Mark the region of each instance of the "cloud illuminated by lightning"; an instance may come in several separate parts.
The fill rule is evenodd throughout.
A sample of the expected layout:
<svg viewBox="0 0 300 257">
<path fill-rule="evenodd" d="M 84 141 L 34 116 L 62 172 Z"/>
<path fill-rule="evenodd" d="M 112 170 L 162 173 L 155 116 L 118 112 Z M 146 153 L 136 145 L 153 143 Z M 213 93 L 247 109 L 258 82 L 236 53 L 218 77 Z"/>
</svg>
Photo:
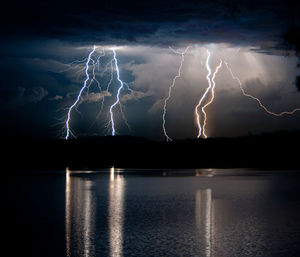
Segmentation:
<svg viewBox="0 0 300 257">
<path fill-rule="evenodd" d="M 123 110 L 123 107 L 120 100 L 119 105 L 119 109 L 123 120 L 128 129 L 131 130 L 131 128 L 129 124 L 127 119 Z"/>
<path fill-rule="evenodd" d="M 80 72 L 85 74 L 85 78 L 77 97 L 73 103 L 68 109 L 67 116 L 65 123 L 66 132 L 65 139 L 68 139 L 74 135 L 71 130 L 71 116 L 74 109 L 76 110 L 81 103 L 94 95 L 89 95 L 90 87 L 95 85 L 100 91 L 98 99 L 100 111 L 94 123 L 96 122 L 104 107 L 104 98 L 111 95 L 110 88 L 117 84 L 118 88 L 113 92 L 116 92 L 112 100 L 114 100 L 107 113 L 109 122 L 107 127 L 114 137 L 117 133 L 115 127 L 116 123 L 115 112 L 118 111 L 129 129 L 130 127 L 123 111 L 122 104 L 123 100 L 121 96 L 126 92 L 132 93 L 137 92 L 132 90 L 128 84 L 121 80 L 116 47 L 109 48 L 113 54 L 100 74 L 100 79 L 98 80 L 98 76 L 96 68 L 100 71 L 100 58 L 105 55 L 104 49 L 98 52 L 97 48 L 95 45 L 86 58 L 70 63 L 70 69 L 76 68 L 81 65 Z M 233 73 L 229 64 L 222 58 L 213 71 L 213 67 L 210 67 L 210 61 L 212 54 L 211 50 L 206 49 L 207 53 L 205 65 L 207 71 L 206 78 L 208 85 L 194 109 L 194 115 L 198 130 L 197 138 L 207 138 L 206 126 L 208 116 L 207 109 L 213 102 L 215 98 L 215 89 L 216 87 L 215 78 L 224 63 L 233 80 L 236 80 L 243 95 L 256 101 L 263 110 L 269 114 L 275 116 L 291 115 L 300 110 L 300 108 L 293 109 L 292 111 L 272 112 L 264 105 L 260 99 L 246 92 L 240 79 Z M 172 95 L 172 91 L 176 84 L 178 78 L 182 77 L 182 69 L 185 59 L 185 55 L 191 46 L 187 46 L 182 53 L 169 47 L 171 51 L 181 57 L 177 72 L 173 78 L 172 82 L 168 89 L 166 97 L 163 100 L 162 126 L 164 135 L 167 141 L 173 141 L 167 133 L 166 126 L 167 105 Z M 106 88 L 103 88 L 101 77 L 110 75 L 110 79 L 104 80 L 107 84 Z M 86 94 L 87 98 L 84 97 Z"/>
<path fill-rule="evenodd" d="M 113 57 L 106 65 L 104 71 L 99 75 L 103 76 L 108 70 L 108 65 L 110 65 L 110 79 L 105 90 L 102 92 L 104 93 L 102 99 L 100 109 L 94 121 L 91 125 L 90 127 L 91 129 L 98 120 L 102 113 L 104 107 L 105 97 L 107 96 L 111 96 L 111 94 L 109 92 L 110 87 L 113 81 L 114 67 L 113 63 L 114 61 Z"/>
<path fill-rule="evenodd" d="M 181 71 L 183 64 L 185 55 L 188 50 L 191 46 L 187 46 L 184 52 L 179 52 L 174 50 L 173 48 L 169 47 L 174 53 L 181 55 L 181 59 L 177 74 L 173 79 L 171 86 L 169 87 L 168 94 L 164 101 L 163 109 L 163 113 L 162 117 L 163 121 L 162 125 L 164 134 L 168 142 L 173 140 L 168 136 L 165 126 L 166 122 L 165 116 L 166 116 L 167 103 L 171 96 L 171 94 L 172 90 L 175 85 L 176 80 L 181 77 Z"/>
<path fill-rule="evenodd" d="M 296 108 L 291 111 L 283 111 L 279 113 L 276 113 L 271 111 L 266 107 L 264 106 L 260 100 L 256 97 L 248 93 L 246 93 L 239 78 L 233 74 L 233 73 L 230 67 L 229 66 L 228 62 L 224 62 L 233 79 L 237 81 L 241 90 L 243 95 L 252 99 L 256 101 L 260 106 L 262 108 L 269 114 L 275 116 L 279 117 L 285 115 L 291 115 L 295 113 L 296 111 L 300 111 L 300 108 Z"/>
<path fill-rule="evenodd" d="M 201 105 L 206 96 L 210 89 L 211 89 L 212 85 L 210 78 L 211 73 L 211 69 L 209 65 L 209 61 L 211 54 L 209 50 L 207 50 L 207 54 L 206 64 L 206 68 L 208 72 L 206 78 L 208 82 L 208 86 L 195 108 L 194 113 L 196 117 L 196 121 L 198 128 L 198 133 L 197 138 L 199 138 L 202 134 L 202 128 L 200 120 L 200 116 L 198 112 L 198 109 Z"/>
<path fill-rule="evenodd" d="M 70 106 L 68 110 L 66 124 L 65 122 L 66 128 L 66 134 L 65 139 L 67 140 L 72 132 L 71 133 L 70 127 L 70 123 L 71 113 L 74 107 L 75 109 L 76 107 L 76 106 L 80 100 L 81 97 L 83 92 L 87 86 L 87 83 L 90 77 L 89 76 L 88 70 L 89 68 L 89 64 L 91 61 L 92 60 L 91 57 L 95 51 L 96 50 L 96 46 L 94 46 L 92 50 L 89 54 L 86 62 L 85 69 L 86 78 L 80 91 L 79 92 L 77 97 L 74 103 Z"/>
<path fill-rule="evenodd" d="M 95 120 L 89 128 L 91 129 L 101 114 L 104 107 L 104 100 L 106 96 L 111 96 L 111 93 L 109 91 L 113 81 L 114 75 L 114 71 L 116 71 L 117 77 L 118 82 L 120 83 L 120 87 L 118 88 L 116 101 L 110 106 L 109 117 L 109 122 L 107 126 L 112 125 L 112 135 L 115 135 L 115 126 L 113 109 L 117 105 L 119 106 L 119 110 L 124 121 L 129 130 L 131 130 L 130 126 L 123 110 L 120 97 L 121 90 L 126 88 L 130 93 L 134 93 L 135 91 L 131 89 L 128 83 L 126 83 L 120 79 L 118 64 L 118 61 L 116 53 L 116 48 L 112 49 L 113 54 L 112 58 L 106 65 L 104 70 L 100 73 L 100 77 L 104 76 L 108 70 L 110 65 L 110 79 L 105 90 L 102 89 L 102 87 L 96 77 L 96 67 L 98 63 L 98 69 L 100 69 L 99 64 L 100 64 L 99 59 L 105 55 L 104 48 L 102 51 L 96 58 L 89 57 L 84 59 L 87 60 L 85 71 L 86 75 L 86 81 L 84 82 L 83 89 L 78 97 L 78 101 L 73 104 L 70 108 L 75 108 L 76 109 L 80 103 L 79 100 L 83 90 L 86 88 L 88 95 L 89 93 L 89 89 L 94 82 L 95 82 L 97 86 L 100 91 L 101 97 L 98 98 L 101 102 L 100 110 Z M 88 66 L 92 66 L 90 71 L 88 71 Z M 70 129 L 68 133 L 71 133 Z M 77 62 L 82 62 L 81 60 Z"/>
</svg>

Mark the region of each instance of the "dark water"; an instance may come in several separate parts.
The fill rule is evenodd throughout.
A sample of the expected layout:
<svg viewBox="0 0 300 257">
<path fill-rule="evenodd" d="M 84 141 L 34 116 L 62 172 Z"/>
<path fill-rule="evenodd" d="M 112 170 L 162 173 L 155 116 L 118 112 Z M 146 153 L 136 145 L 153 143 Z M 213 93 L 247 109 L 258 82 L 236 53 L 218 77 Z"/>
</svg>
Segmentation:
<svg viewBox="0 0 300 257">
<path fill-rule="evenodd" d="M 283 171 L 279 172 L 250 170 L 220 170 L 158 171 L 114 171 L 107 170 L 88 174 L 59 172 L 52 174 L 28 174 L 9 176 L 2 179 L 1 186 L 3 191 L 1 212 L 5 214 L 2 223 L 1 235 L 5 238 L 4 249 L 9 251 L 5 256 L 76 256 L 207 256 L 223 257 L 242 256 L 300 256 L 300 174 L 296 172 Z"/>
</svg>

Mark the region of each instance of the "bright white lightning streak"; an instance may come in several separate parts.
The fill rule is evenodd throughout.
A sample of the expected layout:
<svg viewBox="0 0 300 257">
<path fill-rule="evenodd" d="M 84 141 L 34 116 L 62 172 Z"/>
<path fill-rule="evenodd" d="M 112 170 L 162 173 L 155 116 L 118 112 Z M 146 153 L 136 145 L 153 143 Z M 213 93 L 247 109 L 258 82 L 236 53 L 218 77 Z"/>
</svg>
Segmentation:
<svg viewBox="0 0 300 257">
<path fill-rule="evenodd" d="M 172 90 L 175 85 L 176 80 L 181 77 L 181 71 L 183 64 L 185 55 L 188 50 L 191 46 L 187 46 L 184 52 L 178 52 L 173 49 L 174 48 L 168 47 L 175 53 L 181 55 L 181 59 L 177 74 L 174 78 L 170 87 L 169 88 L 168 94 L 164 101 L 163 109 L 163 113 L 162 117 L 163 121 L 162 125 L 164 134 L 168 142 L 173 140 L 168 136 L 165 126 L 166 122 L 165 115 L 166 117 L 166 113 L 167 103 L 169 99 L 170 99 Z"/>
<path fill-rule="evenodd" d="M 119 70 L 118 65 L 118 61 L 116 56 L 116 52 L 115 49 L 112 49 L 113 53 L 113 58 L 115 66 L 115 68 L 117 75 L 117 80 L 119 81 L 120 85 L 117 92 L 117 98 L 115 102 L 110 106 L 110 120 L 112 131 L 112 136 L 115 136 L 116 130 L 115 132 L 114 118 L 113 113 L 113 109 L 116 105 L 120 103 L 120 93 L 124 86 L 124 83 L 120 78 Z"/>
<path fill-rule="evenodd" d="M 206 139 L 207 137 L 207 136 L 205 132 L 206 123 L 207 115 L 205 111 L 205 110 L 214 100 L 214 90 L 216 85 L 214 80 L 216 75 L 221 67 L 222 65 L 222 60 L 220 60 L 220 62 L 218 66 L 216 68 L 212 76 L 211 80 L 212 84 L 211 93 L 211 97 L 210 101 L 205 104 L 201 109 L 204 116 L 203 127 L 203 135 Z"/>
<path fill-rule="evenodd" d="M 243 95 L 252 99 L 256 101 L 257 101 L 261 108 L 263 108 L 268 114 L 279 117 L 280 116 L 287 115 L 291 115 L 295 113 L 296 111 L 300 111 L 300 108 L 296 108 L 291 111 L 285 111 L 278 113 L 273 112 L 267 109 L 258 98 L 250 94 L 246 93 L 242 85 L 242 83 L 238 77 L 234 75 L 230 67 L 229 66 L 228 62 L 224 62 L 233 79 L 237 81 L 241 90 Z"/>
<path fill-rule="evenodd" d="M 207 50 L 207 54 L 208 54 L 206 61 L 206 68 L 208 72 L 206 78 L 208 82 L 208 86 L 202 97 L 200 99 L 197 105 L 196 105 L 194 113 L 195 113 L 197 125 L 198 127 L 198 133 L 197 138 L 199 138 L 200 137 L 202 133 L 202 129 L 201 125 L 200 118 L 198 111 L 198 109 L 201 105 L 206 96 L 210 89 L 211 89 L 212 85 L 210 78 L 209 78 L 211 74 L 211 70 L 209 64 L 209 60 L 211 55 L 209 50 Z"/>
<path fill-rule="evenodd" d="M 66 134 L 65 139 L 67 140 L 69 137 L 71 132 L 70 131 L 70 123 L 71 113 L 73 109 L 74 108 L 75 108 L 79 101 L 81 97 L 82 93 L 87 86 L 87 83 L 89 79 L 89 75 L 88 71 L 89 67 L 89 62 L 90 64 L 92 54 L 95 52 L 96 48 L 96 46 L 94 46 L 92 51 L 89 53 L 88 58 L 86 62 L 85 72 L 86 76 L 86 78 L 80 91 L 74 103 L 69 107 L 67 116 L 66 125 Z"/>
</svg>

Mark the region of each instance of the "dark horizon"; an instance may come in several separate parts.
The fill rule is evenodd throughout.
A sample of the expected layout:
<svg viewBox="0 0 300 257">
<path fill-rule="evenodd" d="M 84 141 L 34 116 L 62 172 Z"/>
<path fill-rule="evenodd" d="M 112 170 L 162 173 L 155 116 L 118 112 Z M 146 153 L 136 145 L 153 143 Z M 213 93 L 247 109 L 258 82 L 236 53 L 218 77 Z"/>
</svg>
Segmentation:
<svg viewBox="0 0 300 257">
<path fill-rule="evenodd" d="M 297 158 L 297 153 L 296 149 L 300 142 L 300 131 L 288 132 L 280 131 L 282 132 L 268 133 L 261 135 L 249 135 L 244 137 L 196 139 L 175 140 L 171 142 L 157 141 L 131 136 L 122 136 L 90 137 L 66 140 L 62 139 L 51 140 L 47 139 L 43 140 L 28 140 L 6 141 L 2 146 L 5 150 L 3 165 L 9 170 L 21 172 L 27 170 L 53 170 L 63 170 L 68 167 L 71 169 L 96 169 L 109 168 L 113 166 L 119 168 L 160 169 L 205 168 L 245 168 L 276 169 L 299 169 L 300 163 Z M 13 160 L 17 158 L 17 163 Z"/>
</svg>

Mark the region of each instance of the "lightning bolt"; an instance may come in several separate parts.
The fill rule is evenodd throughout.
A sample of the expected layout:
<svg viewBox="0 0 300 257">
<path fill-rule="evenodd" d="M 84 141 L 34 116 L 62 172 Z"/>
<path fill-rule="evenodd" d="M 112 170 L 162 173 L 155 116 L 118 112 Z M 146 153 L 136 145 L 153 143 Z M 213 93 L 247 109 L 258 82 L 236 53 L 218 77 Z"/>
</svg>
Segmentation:
<svg viewBox="0 0 300 257">
<path fill-rule="evenodd" d="M 116 52 L 113 48 L 113 57 L 106 65 L 104 70 L 101 74 L 101 76 L 105 76 L 103 75 L 108 71 L 108 67 L 110 64 L 110 79 L 105 90 L 101 92 L 103 92 L 104 93 L 102 99 L 100 110 L 96 117 L 95 121 L 94 121 L 90 127 L 90 128 L 93 127 L 96 122 L 102 113 L 104 106 L 105 97 L 109 95 L 109 90 L 112 84 L 114 76 L 114 70 L 116 70 L 117 78 L 117 79 L 120 83 L 120 86 L 117 92 L 117 98 L 113 105 L 110 106 L 110 111 L 109 113 L 110 119 L 107 125 L 107 128 L 111 123 L 112 127 L 112 135 L 115 135 L 115 128 L 114 123 L 113 108 L 117 105 L 119 105 L 119 109 L 122 117 L 125 123 L 129 130 L 131 130 L 130 126 L 123 110 L 122 103 L 121 105 L 120 93 L 122 89 L 126 88 L 130 93 L 134 92 L 127 83 L 121 80 L 120 78 L 117 57 Z M 101 90 L 100 84 L 96 81 L 100 90 Z M 94 68 L 93 71 L 94 73 Z M 94 75 L 93 78 L 95 77 Z"/>
<path fill-rule="evenodd" d="M 118 63 L 118 62 L 115 49 L 112 49 L 113 53 L 113 58 L 115 66 L 115 68 L 117 76 L 117 80 L 119 81 L 120 85 L 117 92 L 116 100 L 110 107 L 110 120 L 112 132 L 112 136 L 115 136 L 116 132 L 115 130 L 115 126 L 114 119 L 113 110 L 116 105 L 120 104 L 120 93 L 124 86 L 124 85 L 128 87 L 129 88 L 128 84 L 124 83 L 120 78 Z"/>
<path fill-rule="evenodd" d="M 130 127 L 124 113 L 121 102 L 122 102 L 121 95 L 122 90 L 127 90 L 131 93 L 136 92 L 132 90 L 128 84 L 121 80 L 116 49 L 112 49 L 113 56 L 107 64 L 106 63 L 105 69 L 102 73 L 103 76 L 110 71 L 110 79 L 105 90 L 102 90 L 100 83 L 101 79 L 97 80 L 96 75 L 96 65 L 100 70 L 99 63 L 100 58 L 105 55 L 104 49 L 97 54 L 95 53 L 97 48 L 95 45 L 90 51 L 87 57 L 81 60 L 72 62 L 70 65 L 70 69 L 82 65 L 82 69 L 79 70 L 85 73 L 85 78 L 81 88 L 73 104 L 68 108 L 67 117 L 65 123 L 66 133 L 65 138 L 66 140 L 73 136 L 70 125 L 73 109 L 77 110 L 77 108 L 84 99 L 83 94 L 84 91 L 89 92 L 89 88 L 95 83 L 103 95 L 100 111 L 96 119 L 97 120 L 101 113 L 104 105 L 104 97 L 110 95 L 109 91 L 114 79 L 114 71 L 116 71 L 116 77 L 119 85 L 114 103 L 109 108 L 109 121 L 108 125 L 111 125 L 111 132 L 112 136 L 116 135 L 115 123 L 114 116 L 115 108 L 118 104 L 118 109 L 126 125 L 130 130 Z M 210 60 L 212 53 L 207 49 L 207 55 L 205 64 L 207 72 L 206 78 L 208 85 L 194 109 L 195 120 L 198 128 L 197 138 L 203 137 L 207 138 L 206 130 L 207 114 L 207 107 L 212 104 L 215 98 L 215 86 L 216 88 L 215 78 L 224 63 L 233 80 L 236 80 L 243 95 L 255 101 L 266 112 L 271 115 L 279 117 L 285 115 L 291 115 L 300 110 L 300 108 L 296 108 L 290 111 L 274 112 L 268 109 L 259 98 L 252 95 L 246 92 L 240 79 L 233 73 L 229 63 L 222 59 L 221 58 L 213 73 L 210 64 Z M 171 97 L 173 88 L 175 87 L 177 79 L 182 76 L 182 69 L 185 59 L 185 55 L 191 46 L 187 46 L 183 52 L 177 51 L 170 47 L 170 50 L 174 53 L 181 56 L 179 66 L 170 86 L 169 86 L 167 95 L 164 99 L 163 103 L 162 126 L 164 135 L 167 141 L 172 141 L 172 139 L 168 136 L 166 128 L 166 119 L 167 105 Z M 211 97 L 208 99 L 208 94 Z"/>
<path fill-rule="evenodd" d="M 271 111 L 265 106 L 262 103 L 258 98 L 248 93 L 246 93 L 239 78 L 233 74 L 232 70 L 229 66 L 228 62 L 224 62 L 227 68 L 233 79 L 237 81 L 241 90 L 243 95 L 252 99 L 256 101 L 262 109 L 264 109 L 268 114 L 279 117 L 285 115 L 291 115 L 295 113 L 296 111 L 300 111 L 300 108 L 296 108 L 291 111 L 284 111 L 277 113 Z"/>
<path fill-rule="evenodd" d="M 210 101 L 205 104 L 201 109 L 204 116 L 203 127 L 203 135 L 206 139 L 207 137 L 207 136 L 205 132 L 206 123 L 207 115 L 205 111 L 205 110 L 214 100 L 214 90 L 216 85 L 215 82 L 215 77 L 222 65 L 222 60 L 220 60 L 220 62 L 218 66 L 216 68 L 212 76 L 211 80 L 212 84 L 211 93 L 211 97 Z"/>
<path fill-rule="evenodd" d="M 89 75 L 88 71 L 89 69 L 89 64 L 91 61 L 92 60 L 91 57 L 95 51 L 96 50 L 96 46 L 95 45 L 89 54 L 85 65 L 85 69 L 86 79 L 85 79 L 82 87 L 78 94 L 76 99 L 74 103 L 69 107 L 67 115 L 67 119 L 65 124 L 66 128 L 66 134 L 65 139 L 67 140 L 72 133 L 70 129 L 70 121 L 71 115 L 73 108 L 76 108 L 76 106 L 80 100 L 83 92 L 87 86 L 87 83 L 90 78 Z M 93 60 L 92 62 L 94 62 Z"/>
<path fill-rule="evenodd" d="M 200 120 L 200 116 L 198 112 L 198 109 L 201 105 L 206 96 L 210 89 L 211 89 L 212 85 L 210 78 L 209 78 L 211 74 L 211 69 L 209 65 L 209 61 L 211 54 L 209 50 L 207 50 L 207 54 L 206 64 L 206 68 L 208 72 L 206 78 L 208 82 L 208 86 L 203 95 L 200 99 L 198 103 L 195 108 L 194 113 L 196 117 L 196 121 L 198 128 L 198 133 L 197 138 L 199 138 L 202 134 L 202 128 Z M 202 110 L 203 112 L 203 109 Z"/>
<path fill-rule="evenodd" d="M 172 90 L 175 85 L 176 80 L 181 77 L 181 71 L 183 64 L 185 55 L 188 50 L 191 46 L 187 46 L 184 52 L 179 52 L 174 50 L 173 48 L 169 47 L 174 53 L 181 55 L 181 59 L 177 74 L 173 79 L 171 86 L 169 87 L 168 94 L 164 101 L 163 109 L 163 113 L 162 118 L 163 122 L 162 125 L 164 134 L 167 140 L 168 141 L 172 141 L 172 140 L 168 135 L 165 127 L 166 121 L 165 117 L 166 115 L 167 104 L 171 96 Z"/>
</svg>

